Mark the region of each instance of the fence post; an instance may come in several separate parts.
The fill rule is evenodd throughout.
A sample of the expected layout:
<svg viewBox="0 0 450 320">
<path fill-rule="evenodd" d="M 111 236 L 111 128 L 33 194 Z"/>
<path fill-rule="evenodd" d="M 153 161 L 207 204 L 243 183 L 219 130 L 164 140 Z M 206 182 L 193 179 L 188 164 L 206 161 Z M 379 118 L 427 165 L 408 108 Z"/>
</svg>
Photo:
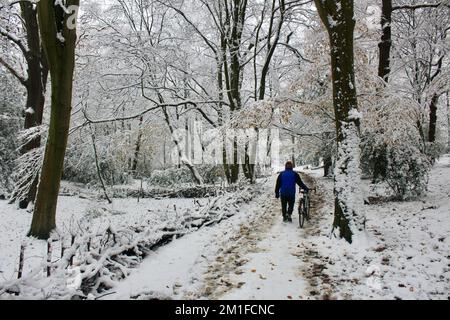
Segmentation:
<svg viewBox="0 0 450 320">
<path fill-rule="evenodd" d="M 65 250 L 64 243 L 64 237 L 61 237 L 61 259 L 63 258 Z"/>
<path fill-rule="evenodd" d="M 22 276 L 24 260 L 24 257 L 25 245 L 26 244 L 22 243 L 20 248 L 19 265 L 18 274 L 18 278 L 19 280 Z"/>
<path fill-rule="evenodd" d="M 72 234 L 71 237 L 71 248 L 73 247 L 75 240 L 75 235 Z M 73 259 L 75 254 L 72 254 L 69 261 L 69 265 L 72 266 L 73 264 Z"/>
<path fill-rule="evenodd" d="M 47 265 L 46 269 L 47 273 L 47 277 L 50 277 L 51 273 L 51 266 L 52 250 L 52 246 L 51 244 L 52 240 L 50 237 L 47 241 Z"/>
</svg>

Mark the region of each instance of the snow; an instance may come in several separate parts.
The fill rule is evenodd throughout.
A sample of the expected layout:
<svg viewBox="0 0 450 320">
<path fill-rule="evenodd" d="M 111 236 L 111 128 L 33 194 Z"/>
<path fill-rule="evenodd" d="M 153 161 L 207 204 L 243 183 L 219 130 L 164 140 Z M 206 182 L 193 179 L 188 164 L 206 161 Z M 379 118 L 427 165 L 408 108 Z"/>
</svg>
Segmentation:
<svg viewBox="0 0 450 320">
<path fill-rule="evenodd" d="M 63 36 L 61 32 L 59 32 L 56 34 L 56 38 L 62 43 L 66 42 L 65 41 L 65 38 Z"/>
<path fill-rule="evenodd" d="M 258 246 L 258 252 L 250 254 L 248 257 L 250 259 L 244 273 L 233 277 L 235 281 L 245 283 L 241 289 L 235 290 L 221 297 L 230 300 L 249 299 L 263 300 L 272 299 L 299 299 L 303 298 L 302 294 L 307 285 L 306 280 L 299 276 L 300 269 L 299 258 L 302 254 L 300 244 L 304 235 L 303 230 L 298 230 L 298 219 L 294 213 L 293 220 L 293 224 L 285 224 L 280 219 L 276 219 L 276 223 L 271 231 L 271 236 L 262 240 Z"/>
<path fill-rule="evenodd" d="M 180 212 L 186 208 L 195 206 L 194 199 L 140 199 L 138 203 L 136 199 L 114 199 L 112 205 L 93 199 L 84 199 L 72 196 L 59 196 L 56 219 L 58 229 L 63 232 L 77 227 L 78 222 L 81 218 L 90 219 L 93 230 L 101 230 L 109 226 L 119 227 L 136 225 L 147 219 L 154 221 L 155 225 L 177 214 L 175 210 Z M 29 239 L 25 237 L 31 222 L 32 214 L 24 210 L 17 210 L 14 205 L 9 205 L 7 201 L 0 201 L 0 219 L 1 223 L 0 246 L 0 280 L 10 280 L 17 274 L 18 260 L 20 249 L 20 244 L 24 241 L 28 244 L 25 257 L 24 272 L 26 273 L 35 268 L 39 267 L 43 260 L 46 252 L 46 242 L 42 241 Z M 201 204 L 205 204 L 208 200 L 202 199 L 197 199 Z M 59 249 L 54 254 L 54 260 L 58 258 Z M 61 244 L 57 244 L 58 249 Z"/>
<path fill-rule="evenodd" d="M 450 292 L 448 260 L 450 256 L 448 235 L 450 231 L 450 190 L 447 182 L 450 175 L 450 156 L 445 156 L 437 163 L 432 173 L 429 196 L 421 200 L 410 202 L 395 202 L 364 206 L 367 228 L 352 245 L 343 240 L 330 236 L 332 219 L 333 181 L 322 177 L 322 169 L 303 169 L 306 173 L 315 178 L 319 189 L 326 197 L 318 206 L 315 214 L 304 230 L 298 228 L 296 215 L 292 224 L 284 224 L 280 218 L 278 201 L 268 198 L 261 203 L 256 202 L 242 210 L 247 218 L 238 215 L 221 224 L 178 240 L 163 248 L 147 259 L 137 271 L 115 288 L 116 293 L 107 299 L 152 296 L 191 299 L 203 298 L 234 299 L 447 299 Z M 262 191 L 271 194 L 272 178 Z M 254 212 L 260 210 L 260 216 L 254 221 Z M 370 189 L 365 180 L 364 190 Z M 439 208 L 421 210 L 433 206 Z M 242 232 L 248 228 L 253 231 Z"/>
<path fill-rule="evenodd" d="M 334 190 L 344 215 L 349 222 L 349 226 L 352 234 L 356 236 L 362 230 L 365 219 L 361 207 L 363 200 L 363 196 L 361 192 L 360 145 L 359 129 L 353 121 L 347 122 L 341 121 L 341 130 L 343 137 L 342 141 L 338 142 L 337 149 L 338 153 L 335 168 L 335 181 Z M 337 235 L 340 230 L 336 230 Z"/>
<path fill-rule="evenodd" d="M 256 200 L 239 208 L 239 212 L 230 218 L 210 227 L 204 227 L 200 231 L 192 233 L 174 241 L 150 255 L 142 262 L 141 266 L 126 279 L 118 283 L 116 287 L 111 290 L 115 293 L 105 297 L 105 299 L 128 299 L 132 297 L 142 297 L 142 296 L 179 298 L 183 299 L 206 298 L 213 294 L 205 286 L 205 276 L 208 272 L 208 268 L 216 261 L 218 254 L 224 250 L 225 245 L 235 243 L 228 240 L 233 236 L 240 233 L 244 226 L 248 227 L 255 220 L 259 220 L 260 211 L 267 201 L 266 193 L 272 189 L 273 178 L 262 186 L 263 190 Z"/>
<path fill-rule="evenodd" d="M 357 110 L 356 108 L 352 108 L 349 112 L 348 117 L 349 120 L 353 120 L 362 119 L 362 113 Z"/>
<path fill-rule="evenodd" d="M 25 112 L 26 113 L 30 114 L 34 114 L 35 112 L 33 108 L 30 107 L 26 109 Z"/>
<path fill-rule="evenodd" d="M 372 242 L 369 246 L 360 246 L 350 245 L 341 239 L 338 245 L 335 238 L 330 238 L 326 229 L 331 223 L 332 215 L 322 216 L 320 223 L 325 229 L 321 231 L 321 235 L 308 239 L 309 246 L 318 248 L 321 257 L 328 257 L 326 274 L 330 281 L 334 298 L 343 299 L 448 299 L 450 292 L 450 270 L 448 266 L 450 255 L 450 222 L 450 187 L 448 183 L 450 176 L 450 155 L 441 158 L 432 170 L 428 196 L 420 200 L 408 202 L 391 202 L 364 206 L 367 220 L 366 231 Z M 321 178 L 321 183 L 331 192 L 331 182 Z M 328 199 L 323 211 L 332 211 L 332 203 Z M 331 286 L 323 283 L 318 287 L 322 290 Z"/>
<path fill-rule="evenodd" d="M 9 32 L 1 26 L 0 27 L 0 34 L 4 35 L 12 41 L 16 43 L 21 43 L 20 39 L 15 35 L 13 33 Z"/>
<path fill-rule="evenodd" d="M 304 228 L 299 229 L 294 207 L 293 223 L 282 223 L 279 202 L 273 195 L 275 175 L 266 181 L 259 181 L 258 187 L 259 193 L 248 203 L 241 203 L 233 216 L 214 225 L 205 226 L 151 252 L 125 279 L 112 281 L 112 288 L 100 299 L 289 299 L 448 299 L 450 292 L 450 270 L 448 266 L 450 257 L 450 184 L 450 154 L 438 160 L 431 172 L 428 195 L 415 201 L 403 202 L 383 202 L 361 206 L 366 218 L 366 229 L 358 234 L 352 244 L 337 238 L 331 233 L 333 205 L 333 180 L 322 177 L 323 169 L 303 165 L 304 180 L 314 179 L 318 191 L 312 195 L 312 213 Z M 194 206 L 193 199 L 141 199 L 138 204 L 135 199 L 115 199 L 111 207 L 94 199 L 83 199 L 72 196 L 60 196 L 57 222 L 60 229 L 68 228 L 77 219 L 90 215 L 93 229 L 109 224 L 115 228 L 136 223 L 145 218 L 159 224 L 176 217 L 173 205 L 180 209 Z M 0 236 L 0 270 L 3 281 L 14 281 L 19 249 L 30 222 L 31 214 L 0 201 L 0 217 L 2 232 Z M 33 274 L 44 273 L 45 247 L 47 242 L 25 239 L 26 249 L 24 274 L 28 281 L 34 281 Z M 65 278 L 56 278 L 49 284 L 45 277 L 33 285 L 41 287 L 45 295 L 58 286 L 56 281 L 64 281 L 68 288 L 77 289 L 81 283 L 80 266 L 74 265 Z M 373 189 L 367 180 L 363 180 L 360 192 L 373 196 Z M 53 248 L 54 259 L 58 258 L 59 246 Z M 90 299 L 98 298 L 91 294 Z"/>
<path fill-rule="evenodd" d="M 60 6 L 64 11 L 66 14 L 70 14 L 71 13 L 68 9 L 64 4 L 62 0 L 55 0 L 55 1 L 54 5 L 56 6 Z"/>
<path fill-rule="evenodd" d="M 202 233 L 197 232 L 175 241 L 147 257 L 142 263 L 139 269 L 134 272 L 124 281 L 118 284 L 114 290 L 116 294 L 108 296 L 107 299 L 128 299 L 131 297 L 151 293 L 161 296 L 176 296 L 180 287 L 192 282 L 195 283 L 195 276 L 196 272 L 195 267 L 201 257 L 200 251 L 207 246 L 214 234 L 210 233 L 216 228 L 211 228 Z"/>
</svg>

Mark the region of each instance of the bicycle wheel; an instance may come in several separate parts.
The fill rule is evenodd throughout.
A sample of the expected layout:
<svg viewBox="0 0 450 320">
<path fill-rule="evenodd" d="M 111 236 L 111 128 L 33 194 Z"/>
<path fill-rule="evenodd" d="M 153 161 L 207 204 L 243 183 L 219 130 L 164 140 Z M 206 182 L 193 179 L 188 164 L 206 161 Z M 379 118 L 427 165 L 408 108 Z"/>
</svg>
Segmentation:
<svg viewBox="0 0 450 320">
<path fill-rule="evenodd" d="M 310 217 L 310 200 L 309 195 L 306 195 L 305 204 L 305 216 L 308 221 L 309 221 Z"/>
<path fill-rule="evenodd" d="M 299 224 L 300 228 L 302 228 L 304 224 L 305 218 L 305 212 L 304 201 L 302 200 L 299 205 Z"/>
</svg>

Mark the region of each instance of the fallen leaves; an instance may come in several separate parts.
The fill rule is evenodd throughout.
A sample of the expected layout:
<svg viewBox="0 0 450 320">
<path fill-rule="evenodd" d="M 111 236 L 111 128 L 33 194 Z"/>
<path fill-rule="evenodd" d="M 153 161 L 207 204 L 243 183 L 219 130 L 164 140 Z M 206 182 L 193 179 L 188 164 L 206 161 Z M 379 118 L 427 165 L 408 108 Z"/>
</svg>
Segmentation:
<svg viewBox="0 0 450 320">
<path fill-rule="evenodd" d="M 376 252 L 382 252 L 387 248 L 385 246 L 381 245 L 382 246 L 379 246 L 373 250 Z"/>
</svg>

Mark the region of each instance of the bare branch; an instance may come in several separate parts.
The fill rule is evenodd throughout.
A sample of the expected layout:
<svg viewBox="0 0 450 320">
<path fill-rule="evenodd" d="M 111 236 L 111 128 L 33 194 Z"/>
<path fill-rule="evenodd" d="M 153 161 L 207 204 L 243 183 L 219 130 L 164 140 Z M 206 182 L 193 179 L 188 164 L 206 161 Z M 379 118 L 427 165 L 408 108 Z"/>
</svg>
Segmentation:
<svg viewBox="0 0 450 320">
<path fill-rule="evenodd" d="M 18 37 L 7 31 L 7 30 L 0 26 L 0 35 L 4 36 L 5 37 L 12 42 L 18 46 L 26 58 L 28 51 L 24 44 L 23 43 Z"/>
<path fill-rule="evenodd" d="M 16 70 L 1 57 L 0 58 L 0 64 L 4 66 L 14 77 L 18 79 L 21 84 L 26 87 L 28 86 L 27 79 L 21 75 L 20 75 L 18 71 Z"/>
<path fill-rule="evenodd" d="M 439 3 L 430 4 L 424 3 L 426 4 L 407 5 L 394 6 L 392 7 L 392 11 L 397 10 L 414 10 L 424 8 L 432 8 L 445 7 L 450 8 L 450 4 L 445 0 Z"/>
</svg>

